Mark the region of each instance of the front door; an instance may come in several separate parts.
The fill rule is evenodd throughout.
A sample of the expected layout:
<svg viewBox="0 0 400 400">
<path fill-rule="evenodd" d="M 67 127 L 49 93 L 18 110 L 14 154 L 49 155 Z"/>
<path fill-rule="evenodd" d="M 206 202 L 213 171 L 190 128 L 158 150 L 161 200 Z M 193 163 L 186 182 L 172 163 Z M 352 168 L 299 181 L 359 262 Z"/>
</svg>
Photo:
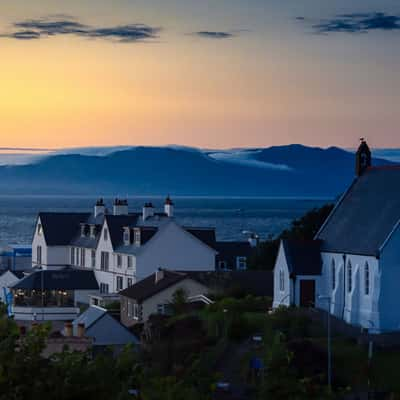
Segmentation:
<svg viewBox="0 0 400 400">
<path fill-rule="evenodd" d="M 315 281 L 313 280 L 300 280 L 300 306 L 303 307 L 314 307 L 315 305 Z"/>
</svg>

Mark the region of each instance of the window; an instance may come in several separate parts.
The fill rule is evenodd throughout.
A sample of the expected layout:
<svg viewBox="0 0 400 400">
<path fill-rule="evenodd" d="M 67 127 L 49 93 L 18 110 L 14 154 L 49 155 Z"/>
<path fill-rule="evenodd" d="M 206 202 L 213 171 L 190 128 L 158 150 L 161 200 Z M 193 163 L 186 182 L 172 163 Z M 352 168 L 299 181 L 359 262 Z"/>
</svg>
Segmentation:
<svg viewBox="0 0 400 400">
<path fill-rule="evenodd" d="M 38 235 L 42 235 L 43 233 L 43 228 L 42 224 L 38 224 L 37 229 Z"/>
<path fill-rule="evenodd" d="M 348 292 L 351 292 L 352 290 L 352 265 L 350 261 L 349 260 L 347 269 L 348 273 Z"/>
<path fill-rule="evenodd" d="M 369 265 L 366 261 L 364 273 L 364 283 L 365 295 L 369 295 L 370 291 L 370 274 Z"/>
<path fill-rule="evenodd" d="M 104 240 L 107 241 L 108 239 L 108 229 L 106 228 L 104 228 L 103 235 Z"/>
<path fill-rule="evenodd" d="M 129 318 L 137 320 L 139 319 L 139 304 L 138 304 L 131 300 L 128 300 L 127 303 L 127 314 Z"/>
<path fill-rule="evenodd" d="M 160 314 L 164 314 L 165 309 L 164 308 L 164 304 L 158 304 L 157 307 L 157 313 Z"/>
<path fill-rule="evenodd" d="M 42 264 L 42 248 L 41 246 L 37 246 L 37 264 Z"/>
<path fill-rule="evenodd" d="M 109 253 L 107 252 L 102 251 L 101 254 L 101 270 L 106 271 L 108 271 L 109 267 Z"/>
<path fill-rule="evenodd" d="M 104 283 L 100 283 L 100 293 L 103 294 L 108 294 L 109 292 L 109 285 Z"/>
<path fill-rule="evenodd" d="M 80 255 L 80 249 L 78 248 L 76 248 L 76 254 L 75 259 L 76 265 L 79 265 Z"/>
<path fill-rule="evenodd" d="M 225 261 L 219 261 L 218 264 L 218 269 L 224 270 L 227 269 L 227 262 Z"/>
<path fill-rule="evenodd" d="M 130 233 L 129 228 L 128 228 L 124 230 L 123 238 L 124 242 L 125 245 L 129 245 L 130 243 Z"/>
<path fill-rule="evenodd" d="M 116 279 L 116 287 L 117 291 L 121 291 L 123 288 L 123 277 L 119 276 L 117 276 Z"/>
<path fill-rule="evenodd" d="M 122 266 L 122 257 L 121 255 L 117 255 L 117 267 L 121 268 Z"/>
<path fill-rule="evenodd" d="M 335 262 L 336 261 L 332 260 L 331 271 L 331 277 L 332 291 L 334 291 L 336 287 L 336 269 Z"/>
<path fill-rule="evenodd" d="M 93 250 L 91 252 L 91 264 L 92 268 L 95 268 L 96 264 L 96 252 L 97 251 Z"/>
<path fill-rule="evenodd" d="M 127 278 L 127 287 L 128 287 L 132 286 L 133 282 L 132 278 Z"/>
<path fill-rule="evenodd" d="M 284 291 L 285 287 L 284 282 L 285 284 L 284 279 L 284 272 L 281 270 L 279 273 L 279 285 L 280 291 Z"/>
<path fill-rule="evenodd" d="M 140 229 L 135 229 L 134 232 L 134 241 L 135 245 L 139 246 L 141 243 L 141 234 Z"/>
<path fill-rule="evenodd" d="M 73 248 L 72 247 L 70 251 L 71 265 L 74 265 L 75 263 L 75 249 Z"/>
<path fill-rule="evenodd" d="M 132 258 L 131 256 L 127 256 L 127 266 L 128 268 L 132 268 L 133 265 Z"/>
<path fill-rule="evenodd" d="M 85 250 L 83 247 L 81 250 L 81 263 L 80 265 L 84 267 L 85 265 Z"/>
<path fill-rule="evenodd" d="M 237 257 L 237 269 L 240 270 L 246 270 L 247 268 L 247 261 L 246 257 Z"/>
</svg>

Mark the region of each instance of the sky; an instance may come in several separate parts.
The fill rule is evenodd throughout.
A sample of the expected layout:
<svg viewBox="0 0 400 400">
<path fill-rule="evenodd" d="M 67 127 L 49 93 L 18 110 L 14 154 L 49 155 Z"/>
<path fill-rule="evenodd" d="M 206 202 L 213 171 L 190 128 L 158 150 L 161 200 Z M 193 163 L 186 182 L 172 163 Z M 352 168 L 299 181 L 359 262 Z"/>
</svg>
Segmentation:
<svg viewBox="0 0 400 400">
<path fill-rule="evenodd" d="M 0 44 L 1 52 L 0 75 L 0 146 L 48 149 L 87 146 L 147 145 L 175 144 L 208 148 L 254 147 L 296 143 L 325 147 L 330 146 L 355 147 L 360 137 L 366 137 L 372 147 L 400 147 L 400 76 L 400 0 L 392 0 L 142 0 L 5 0 L 0 3 Z"/>
</svg>

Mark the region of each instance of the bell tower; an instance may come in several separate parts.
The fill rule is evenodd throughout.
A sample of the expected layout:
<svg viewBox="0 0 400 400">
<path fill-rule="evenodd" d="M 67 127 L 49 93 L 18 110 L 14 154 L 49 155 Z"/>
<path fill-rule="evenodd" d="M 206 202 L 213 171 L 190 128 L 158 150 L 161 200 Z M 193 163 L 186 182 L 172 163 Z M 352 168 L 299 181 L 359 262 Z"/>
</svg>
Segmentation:
<svg viewBox="0 0 400 400">
<path fill-rule="evenodd" d="M 365 139 L 361 137 L 360 142 L 361 142 L 359 147 L 356 153 L 356 169 L 355 167 L 356 176 L 361 176 L 365 171 L 367 169 L 371 166 L 371 152 Z"/>
</svg>

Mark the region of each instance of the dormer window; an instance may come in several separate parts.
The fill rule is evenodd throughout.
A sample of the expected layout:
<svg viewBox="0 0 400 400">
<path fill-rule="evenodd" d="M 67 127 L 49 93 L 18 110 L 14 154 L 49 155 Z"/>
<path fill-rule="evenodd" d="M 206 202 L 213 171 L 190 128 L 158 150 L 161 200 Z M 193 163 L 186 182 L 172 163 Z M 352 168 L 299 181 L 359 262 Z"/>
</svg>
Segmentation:
<svg viewBox="0 0 400 400">
<path fill-rule="evenodd" d="M 141 242 L 141 233 L 140 229 L 136 228 L 134 230 L 134 243 L 136 246 L 140 246 Z"/>
<path fill-rule="evenodd" d="M 91 238 L 95 238 L 96 234 L 96 226 L 94 225 L 90 225 L 90 236 Z"/>
<path fill-rule="evenodd" d="M 125 245 L 130 245 L 130 229 L 129 227 L 125 227 L 124 229 L 123 236 L 123 240 Z"/>
<path fill-rule="evenodd" d="M 81 224 L 81 237 L 85 237 L 86 235 L 86 228 L 85 224 Z"/>
</svg>

